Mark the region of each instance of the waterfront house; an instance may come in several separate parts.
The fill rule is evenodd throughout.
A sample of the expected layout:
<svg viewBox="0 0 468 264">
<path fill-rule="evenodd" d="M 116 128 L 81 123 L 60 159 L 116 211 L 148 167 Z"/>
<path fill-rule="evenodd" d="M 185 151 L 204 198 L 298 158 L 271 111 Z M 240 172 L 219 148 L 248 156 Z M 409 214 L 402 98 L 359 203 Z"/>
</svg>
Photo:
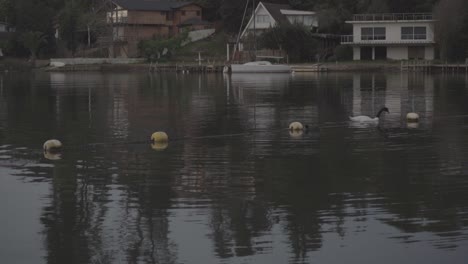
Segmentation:
<svg viewBox="0 0 468 264">
<path fill-rule="evenodd" d="M 185 29 L 193 30 L 204 29 L 212 27 L 211 23 L 202 20 L 202 7 L 194 2 L 183 1 L 157 0 L 113 0 L 113 10 L 107 13 L 107 22 L 112 24 L 114 46 L 118 56 L 131 57 L 137 55 L 137 46 L 140 41 L 158 37 L 166 38 L 177 35 Z"/>
<path fill-rule="evenodd" d="M 434 27 L 435 21 L 432 14 L 428 13 L 405 13 L 401 14 L 357 14 L 353 16 L 352 20 L 345 22 L 353 25 L 353 35 L 342 36 L 341 40 L 341 44 L 353 46 L 353 60 L 385 60 L 387 59 L 400 60 L 417 59 L 430 60 L 434 60 L 434 48 L 435 44 L 434 35 Z"/>
<path fill-rule="evenodd" d="M 282 4 L 276 4 L 261 2 L 259 2 L 255 10 L 255 16 L 252 16 L 246 26 L 241 35 L 241 39 L 255 32 L 257 36 L 261 34 L 271 28 L 280 23 L 298 23 L 310 27 L 311 30 L 315 32 L 318 27 L 318 17 L 316 12 L 299 10 L 294 10 L 291 6 Z"/>
<path fill-rule="evenodd" d="M 239 42 L 235 41 L 231 42 L 233 44 L 238 44 L 238 47 L 234 46 L 237 51 L 234 55 L 233 59 L 237 61 L 248 61 L 256 58 L 283 59 L 286 57 L 286 53 L 282 49 L 274 50 L 256 50 L 256 41 L 255 42 L 253 36 L 258 36 L 277 25 L 287 23 L 304 25 L 309 28 L 312 32 L 316 32 L 318 28 L 318 16 L 316 12 L 293 9 L 290 5 L 284 4 L 276 4 L 263 2 L 259 2 L 246 25 L 240 35 Z M 253 58 L 251 54 L 255 54 Z"/>
</svg>

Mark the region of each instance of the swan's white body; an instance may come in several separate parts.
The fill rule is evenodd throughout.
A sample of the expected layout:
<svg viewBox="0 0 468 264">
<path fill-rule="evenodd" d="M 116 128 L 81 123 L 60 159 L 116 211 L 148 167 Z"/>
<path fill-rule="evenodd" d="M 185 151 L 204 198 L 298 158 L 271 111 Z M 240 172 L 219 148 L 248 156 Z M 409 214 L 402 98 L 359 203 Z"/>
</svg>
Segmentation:
<svg viewBox="0 0 468 264">
<path fill-rule="evenodd" d="M 353 117 L 349 117 L 350 120 L 354 122 L 378 122 L 379 120 L 379 118 L 378 117 L 372 118 L 368 116 L 357 116 Z"/>
</svg>

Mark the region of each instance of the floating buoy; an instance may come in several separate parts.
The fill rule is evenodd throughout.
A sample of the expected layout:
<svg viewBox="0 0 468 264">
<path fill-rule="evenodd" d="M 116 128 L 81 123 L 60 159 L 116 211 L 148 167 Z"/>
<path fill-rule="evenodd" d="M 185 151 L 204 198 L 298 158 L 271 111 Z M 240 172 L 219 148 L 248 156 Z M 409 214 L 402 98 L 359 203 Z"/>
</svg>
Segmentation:
<svg viewBox="0 0 468 264">
<path fill-rule="evenodd" d="M 168 147 L 168 143 L 167 141 L 165 142 L 153 142 L 151 145 L 152 149 L 155 150 L 159 151 L 164 150 Z"/>
<path fill-rule="evenodd" d="M 407 122 L 407 128 L 411 129 L 415 129 L 419 128 L 419 123 L 417 122 Z"/>
<path fill-rule="evenodd" d="M 49 160 L 55 161 L 56 160 L 60 160 L 61 158 L 61 154 L 59 153 L 52 153 L 45 151 L 44 153 L 44 157 Z"/>
<path fill-rule="evenodd" d="M 304 129 L 303 125 L 299 122 L 293 122 L 289 125 L 289 129 L 292 131 L 302 131 Z"/>
<path fill-rule="evenodd" d="M 44 143 L 43 148 L 44 152 L 56 152 L 62 147 L 62 143 L 58 140 L 54 139 L 50 139 L 52 140 L 48 140 Z"/>
<path fill-rule="evenodd" d="M 292 138 L 298 138 L 302 137 L 303 133 L 303 131 L 301 130 L 290 130 L 289 133 Z"/>
<path fill-rule="evenodd" d="M 153 143 L 164 142 L 168 142 L 168 135 L 164 132 L 159 131 L 154 133 L 153 133 L 151 137 L 151 142 Z"/>
<path fill-rule="evenodd" d="M 418 122 L 419 118 L 419 115 L 417 113 L 411 112 L 412 113 L 408 113 L 406 116 L 407 122 Z"/>
</svg>

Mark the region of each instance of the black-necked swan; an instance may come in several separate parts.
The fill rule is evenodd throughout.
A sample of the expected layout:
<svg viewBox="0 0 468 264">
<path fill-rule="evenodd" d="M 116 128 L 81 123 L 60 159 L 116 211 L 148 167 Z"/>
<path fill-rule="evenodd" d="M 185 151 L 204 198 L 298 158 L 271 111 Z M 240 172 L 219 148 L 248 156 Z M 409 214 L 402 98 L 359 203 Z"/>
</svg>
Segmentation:
<svg viewBox="0 0 468 264">
<path fill-rule="evenodd" d="M 389 113 L 389 111 L 387 107 L 383 107 L 383 108 L 379 110 L 379 111 L 376 115 L 376 117 L 372 118 L 368 116 L 360 115 L 362 116 L 349 117 L 350 120 L 354 122 L 378 122 L 379 120 L 379 118 L 382 112 L 386 112 Z"/>
</svg>

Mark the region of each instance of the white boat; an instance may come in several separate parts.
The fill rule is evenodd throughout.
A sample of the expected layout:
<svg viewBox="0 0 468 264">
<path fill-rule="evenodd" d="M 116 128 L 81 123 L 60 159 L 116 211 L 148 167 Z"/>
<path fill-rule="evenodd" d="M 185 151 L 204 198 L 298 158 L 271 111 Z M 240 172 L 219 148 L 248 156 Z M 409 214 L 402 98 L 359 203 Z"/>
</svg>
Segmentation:
<svg viewBox="0 0 468 264">
<path fill-rule="evenodd" d="M 231 73 L 287 73 L 291 72 L 291 68 L 289 65 L 281 64 L 272 64 L 271 62 L 267 61 L 253 61 L 255 62 L 250 62 L 243 64 L 231 64 L 230 67 Z"/>
</svg>

